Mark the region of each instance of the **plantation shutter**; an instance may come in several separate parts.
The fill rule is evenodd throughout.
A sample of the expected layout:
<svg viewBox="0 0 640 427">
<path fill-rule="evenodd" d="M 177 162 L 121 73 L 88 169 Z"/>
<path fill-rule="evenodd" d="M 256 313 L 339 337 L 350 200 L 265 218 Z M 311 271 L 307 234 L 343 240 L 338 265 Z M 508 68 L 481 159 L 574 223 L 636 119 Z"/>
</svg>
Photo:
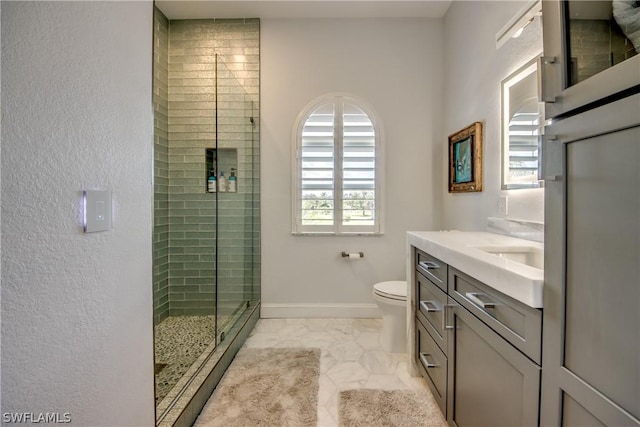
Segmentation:
<svg viewBox="0 0 640 427">
<path fill-rule="evenodd" d="M 301 143 L 301 182 L 302 198 L 301 215 L 302 225 L 313 225 L 329 227 L 334 227 L 334 185 L 335 143 L 334 139 L 335 133 L 335 108 L 333 104 L 324 104 L 311 113 L 307 119 L 302 130 Z"/>
<path fill-rule="evenodd" d="M 527 187 L 538 181 L 538 141 L 540 133 L 540 113 L 536 112 L 515 113 L 509 124 L 508 132 L 509 134 L 509 182 L 515 187 L 520 186 Z"/>
<path fill-rule="evenodd" d="M 375 126 L 370 116 L 350 98 L 333 96 L 317 103 L 299 122 L 296 154 L 295 185 L 294 233 L 311 233 L 332 234 L 355 233 L 371 234 L 380 232 L 379 215 L 379 188 L 377 164 L 378 142 Z"/>
<path fill-rule="evenodd" d="M 350 226 L 374 226 L 376 175 L 375 174 L 376 160 L 376 137 L 374 127 L 368 115 L 355 105 L 345 102 L 343 112 L 343 133 L 342 192 L 342 224 Z"/>
</svg>

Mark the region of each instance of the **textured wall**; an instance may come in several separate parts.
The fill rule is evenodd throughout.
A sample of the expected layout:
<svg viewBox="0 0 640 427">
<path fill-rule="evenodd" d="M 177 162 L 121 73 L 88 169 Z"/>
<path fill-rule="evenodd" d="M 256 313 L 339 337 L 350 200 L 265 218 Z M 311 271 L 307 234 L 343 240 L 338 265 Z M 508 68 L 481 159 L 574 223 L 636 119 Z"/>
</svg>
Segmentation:
<svg viewBox="0 0 640 427">
<path fill-rule="evenodd" d="M 499 196 L 508 195 L 509 218 L 543 222 L 544 214 L 544 189 L 501 190 L 501 81 L 542 51 L 542 33 L 539 19 L 528 26 L 520 38 L 510 40 L 498 50 L 495 44 L 495 34 L 527 3 L 522 1 L 454 1 L 445 16 L 445 71 L 444 126 L 442 135 L 439 140 L 443 147 L 447 147 L 447 136 L 477 121 L 484 122 L 483 192 L 474 193 L 448 194 L 448 171 L 446 167 L 441 170 L 442 220 L 441 228 L 480 231 L 487 230 L 487 218 L 499 216 L 498 211 Z M 444 165 L 448 164 L 448 151 L 444 149 L 440 161 Z M 470 28 L 474 37 L 469 37 L 469 32 L 459 29 Z"/>
<path fill-rule="evenodd" d="M 254 167 L 259 157 L 258 128 L 250 123 L 250 117 L 259 123 L 259 41 L 260 27 L 258 19 L 240 20 L 205 20 L 171 21 L 169 27 L 169 179 L 170 263 L 169 286 L 170 314 L 212 314 L 215 300 L 215 271 L 217 267 L 219 308 L 223 311 L 231 311 L 248 298 L 247 292 L 255 276 L 252 270 L 257 249 L 254 233 L 253 201 L 257 196 L 258 169 Z M 237 158 L 237 193 L 206 193 L 207 167 L 205 153 L 207 148 L 215 148 L 216 52 L 218 56 L 217 86 L 218 90 L 218 148 L 235 149 Z M 220 166 L 216 172 L 224 171 L 226 178 L 231 174 L 227 166 Z M 220 158 L 221 164 L 228 164 L 230 158 Z M 214 263 L 218 244 L 218 265 Z"/>
<path fill-rule="evenodd" d="M 69 412 L 73 426 L 154 426 L 152 315 L 152 241 L 152 150 L 153 138 L 151 53 L 152 37 L 152 2 L 2 2 L 2 166 L 2 347 L 1 364 L 2 412 Z M 113 191 L 113 227 L 110 231 L 86 234 L 82 230 L 81 190 L 107 187 Z"/>
<path fill-rule="evenodd" d="M 429 230 L 437 225 L 436 213 L 440 210 L 435 199 L 440 187 L 442 81 L 442 20 L 425 19 L 262 19 L 261 24 L 262 84 L 262 202 L 263 240 L 262 314 L 268 316 L 374 316 L 378 313 L 371 289 L 375 281 L 405 279 L 405 261 L 406 230 Z M 386 230 L 383 236 L 356 237 L 296 236 L 291 235 L 291 179 L 293 128 L 296 118 L 308 103 L 317 97 L 332 92 L 348 92 L 360 97 L 372 106 L 384 129 L 385 167 L 385 202 Z M 341 251 L 364 251 L 365 258 L 351 262 L 340 257 Z"/>
<path fill-rule="evenodd" d="M 169 202 L 168 197 L 169 173 L 168 150 L 169 152 L 168 131 L 168 21 L 159 9 L 154 7 L 154 65 L 153 99 L 154 111 L 154 206 L 153 265 L 154 313 L 154 320 L 157 324 L 169 314 Z"/>
</svg>

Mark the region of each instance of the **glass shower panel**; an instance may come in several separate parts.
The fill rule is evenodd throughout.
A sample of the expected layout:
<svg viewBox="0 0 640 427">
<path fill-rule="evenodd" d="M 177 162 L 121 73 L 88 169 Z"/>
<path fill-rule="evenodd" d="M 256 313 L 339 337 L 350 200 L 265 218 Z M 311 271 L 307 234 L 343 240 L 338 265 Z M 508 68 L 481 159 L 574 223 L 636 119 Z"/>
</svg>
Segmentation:
<svg viewBox="0 0 640 427">
<path fill-rule="evenodd" d="M 249 286 L 250 301 L 251 305 L 255 305 L 259 303 L 261 298 L 261 249 L 260 244 L 261 240 L 260 177 L 260 111 L 258 102 L 252 100 L 259 97 L 254 94 L 249 102 L 251 107 L 251 124 L 250 131 L 252 144 L 251 145 L 251 171 L 252 175 L 251 186 L 251 196 L 245 203 L 250 206 L 250 215 L 251 219 L 250 230 L 251 236 L 250 240 L 251 244 L 250 258 L 248 264 L 250 273 L 248 282 Z"/>
<path fill-rule="evenodd" d="M 258 238 L 257 234 L 259 217 L 255 211 L 255 204 L 258 197 L 258 184 L 257 179 L 259 171 L 255 169 L 259 162 L 257 105 L 245 88 L 242 79 L 236 78 L 237 70 L 232 70 L 220 58 L 218 62 L 217 131 L 217 172 L 218 176 L 217 237 L 217 305 L 218 325 L 217 332 L 218 342 L 222 341 L 244 311 L 257 301 L 254 289 L 259 272 L 253 271 L 259 262 Z"/>
</svg>

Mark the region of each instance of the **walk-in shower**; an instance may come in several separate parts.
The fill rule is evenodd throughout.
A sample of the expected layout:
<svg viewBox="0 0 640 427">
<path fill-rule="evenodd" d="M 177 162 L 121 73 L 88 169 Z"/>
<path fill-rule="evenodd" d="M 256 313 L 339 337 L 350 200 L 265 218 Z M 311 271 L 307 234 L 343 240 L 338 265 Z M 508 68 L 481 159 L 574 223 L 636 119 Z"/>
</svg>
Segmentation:
<svg viewBox="0 0 640 427">
<path fill-rule="evenodd" d="M 159 425 L 190 425 L 257 318 L 260 292 L 259 139 L 259 21 L 255 19 L 223 20 L 168 20 L 158 8 L 154 9 L 154 210 L 153 273 L 156 400 L 156 417 Z"/>
</svg>

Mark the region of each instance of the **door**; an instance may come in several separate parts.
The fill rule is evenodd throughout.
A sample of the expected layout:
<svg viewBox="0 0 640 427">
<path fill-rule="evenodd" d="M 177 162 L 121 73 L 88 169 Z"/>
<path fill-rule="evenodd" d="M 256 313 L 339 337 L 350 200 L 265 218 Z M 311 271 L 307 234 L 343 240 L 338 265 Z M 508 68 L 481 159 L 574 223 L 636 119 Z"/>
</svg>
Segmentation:
<svg viewBox="0 0 640 427">
<path fill-rule="evenodd" d="M 450 425 L 461 427 L 485 427 L 511 426 L 534 427 L 538 425 L 538 406 L 540 379 L 540 368 L 524 355 L 462 306 L 452 306 L 453 327 L 449 341 L 448 388 L 448 402 L 447 419 Z"/>
</svg>

